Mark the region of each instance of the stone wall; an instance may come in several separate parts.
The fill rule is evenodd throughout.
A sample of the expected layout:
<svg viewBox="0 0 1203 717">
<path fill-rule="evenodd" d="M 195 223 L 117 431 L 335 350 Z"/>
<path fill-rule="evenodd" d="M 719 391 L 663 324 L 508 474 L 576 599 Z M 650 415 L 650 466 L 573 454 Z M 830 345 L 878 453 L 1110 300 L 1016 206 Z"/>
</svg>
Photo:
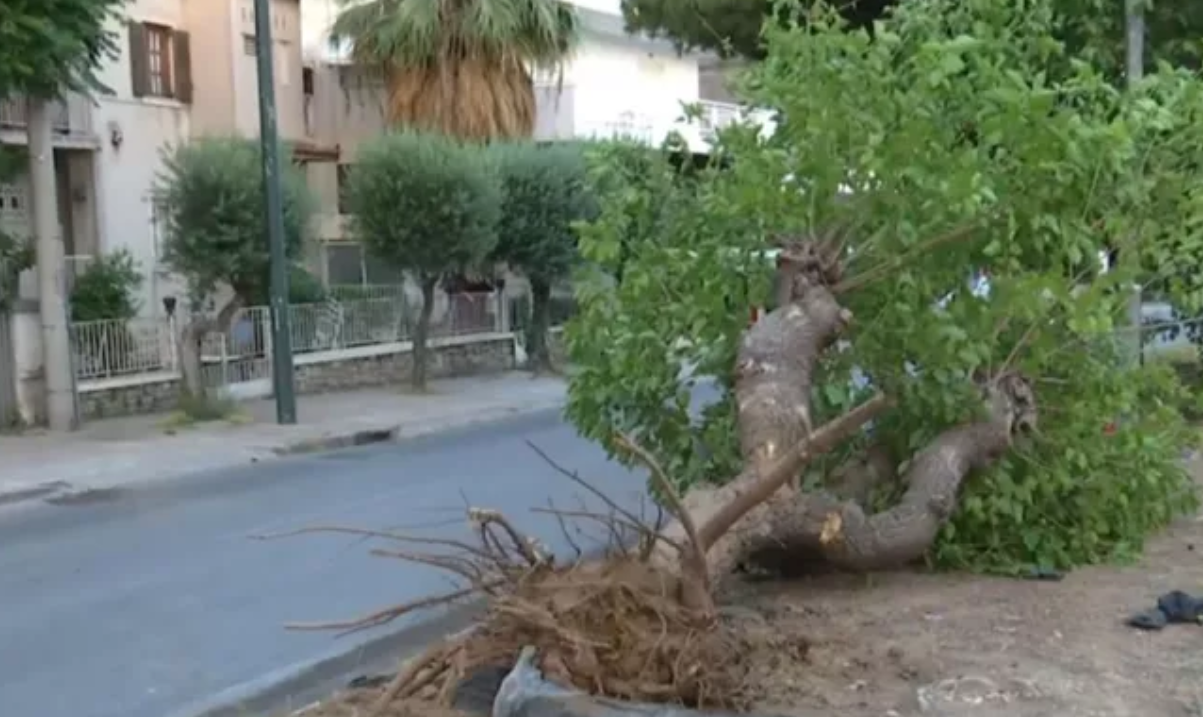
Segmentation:
<svg viewBox="0 0 1203 717">
<path fill-rule="evenodd" d="M 296 386 L 299 393 L 310 394 L 400 383 L 408 380 L 412 366 L 412 352 L 407 345 L 393 350 L 380 346 L 372 346 L 320 355 L 298 355 L 295 367 Z M 161 377 L 132 377 L 81 385 L 79 397 L 81 415 L 86 420 L 172 411 L 178 406 L 179 378 L 165 374 Z M 514 343 L 508 334 L 496 334 L 476 340 L 455 340 L 438 342 L 430 347 L 428 376 L 438 378 L 498 373 L 515 368 Z"/>
<path fill-rule="evenodd" d="M 413 351 L 403 351 L 328 361 L 299 364 L 296 368 L 296 384 L 300 393 L 317 393 L 368 387 L 407 381 L 412 371 Z M 477 375 L 514 369 L 513 339 L 508 337 L 489 340 L 432 347 L 427 368 L 429 377 L 434 378 Z"/>
</svg>

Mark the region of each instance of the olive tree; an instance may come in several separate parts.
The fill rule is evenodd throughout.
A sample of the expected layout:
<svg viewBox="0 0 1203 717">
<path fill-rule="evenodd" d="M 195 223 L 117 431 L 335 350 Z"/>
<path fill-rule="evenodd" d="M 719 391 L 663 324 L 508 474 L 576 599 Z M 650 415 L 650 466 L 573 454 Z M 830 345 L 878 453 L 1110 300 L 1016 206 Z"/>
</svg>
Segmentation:
<svg viewBox="0 0 1203 717">
<path fill-rule="evenodd" d="M 586 181 L 586 164 L 582 145 L 575 143 L 560 143 L 544 146 L 529 143 L 493 145 L 492 151 L 502 190 L 502 209 L 497 230 L 498 241 L 492 257 L 497 261 L 504 262 L 529 280 L 531 293 L 531 320 L 528 330 L 529 353 L 535 370 L 551 368 L 547 339 L 551 290 L 554 282 L 568 276 L 578 261 L 576 222 L 594 219 L 596 204 Z"/>
<path fill-rule="evenodd" d="M 1199 79 L 1164 68 L 1134 94 L 1121 93 L 1092 65 L 1067 58 L 1060 19 L 1049 2 L 1006 4 L 982 0 L 913 0 L 882 21 L 872 39 L 818 13 L 806 29 L 767 27 L 765 60 L 753 72 L 748 102 L 780 109 L 789 120 L 767 138 L 755 127 L 735 126 L 721 133 L 713 152 L 724 161 L 687 184 L 659 182 L 657 240 L 629 244 L 621 283 L 602 275 L 616 269 L 630 217 L 644 211 L 651 195 L 639 186 L 600 194 L 600 219 L 582 230 L 581 255 L 601 269 L 577 291 L 581 310 L 566 330 L 574 374 L 567 413 L 578 427 L 624 461 L 637 461 L 636 440 L 685 488 L 699 543 L 716 571 L 732 563 L 783 570 L 819 562 L 858 571 L 927 558 L 941 564 L 1010 572 L 1036 565 L 1067 566 L 1123 556 L 1196 500 L 1179 455 L 1194 439 L 1175 407 L 1180 388 L 1166 370 L 1132 368 L 1120 360 L 1116 339 L 1125 332 L 1126 287 L 1140 278 L 1136 261 L 1109 272 L 1098 271 L 1098 254 L 1115 247 L 1140 253 L 1149 273 L 1175 272 L 1170 249 L 1199 257 L 1202 210 L 1185 165 L 1201 148 Z M 713 375 L 723 395 L 696 420 L 690 415 L 690 388 Z M 777 278 L 778 307 L 750 328 L 744 308 L 757 303 Z M 603 179 L 616 170 L 603 153 L 591 171 Z M 1050 62 L 1072 69 L 1063 78 L 1046 75 Z M 964 142 L 965 126 L 973 125 L 980 141 Z M 775 265 L 763 256 L 768 248 L 782 251 Z M 672 172 L 661 158 L 655 176 Z"/>
<path fill-rule="evenodd" d="M 386 134 L 360 147 L 348 177 L 346 196 L 353 233 L 379 258 L 412 278 L 421 289 L 422 305 L 414 335 L 413 386 L 420 390 L 426 387 L 427 345 L 436 289 L 445 276 L 482 266 L 497 241 L 496 229 L 501 209 L 501 190 L 482 147 L 439 135 L 403 131 Z"/>
<path fill-rule="evenodd" d="M 269 279 L 269 249 L 266 216 L 266 197 L 262 174 L 261 152 L 257 141 L 239 138 L 216 137 L 200 139 L 166 149 L 154 196 L 167 224 L 163 259 L 168 268 L 187 282 L 194 312 L 182 329 L 180 345 L 184 391 L 195 396 L 204 395 L 200 353 L 201 340 L 209 333 L 226 333 L 239 310 L 259 296 Z M 303 176 L 291 165 L 283 165 L 282 175 L 285 254 L 290 260 L 299 258 L 308 229 L 313 203 Z M 216 312 L 208 315 L 200 310 L 207 302 L 221 302 Z"/>
</svg>

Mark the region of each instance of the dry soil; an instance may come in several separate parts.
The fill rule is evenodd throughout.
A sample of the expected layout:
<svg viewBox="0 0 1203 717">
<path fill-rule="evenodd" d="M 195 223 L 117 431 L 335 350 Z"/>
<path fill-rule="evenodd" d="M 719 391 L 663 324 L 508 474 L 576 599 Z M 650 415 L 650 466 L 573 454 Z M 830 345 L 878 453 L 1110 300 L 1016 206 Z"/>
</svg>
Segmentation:
<svg viewBox="0 0 1203 717">
<path fill-rule="evenodd" d="M 984 717 L 1203 717 L 1203 625 L 1172 625 L 1158 632 L 1143 632 L 1124 625 L 1128 615 L 1154 606 L 1158 595 L 1174 589 L 1203 594 L 1203 516 L 1183 519 L 1150 542 L 1142 560 L 1131 566 L 1081 569 L 1053 582 L 902 572 L 865 577 L 830 576 L 794 583 L 751 583 L 734 586 L 727 614 L 744 625 L 760 648 L 754 654 L 756 672 L 767 693 L 758 711 L 801 717 L 906 717 L 924 715 Z M 376 690 L 359 690 L 340 695 L 307 713 L 308 717 L 361 717 Z M 1196 475 L 1203 478 L 1203 460 L 1191 465 Z"/>
</svg>

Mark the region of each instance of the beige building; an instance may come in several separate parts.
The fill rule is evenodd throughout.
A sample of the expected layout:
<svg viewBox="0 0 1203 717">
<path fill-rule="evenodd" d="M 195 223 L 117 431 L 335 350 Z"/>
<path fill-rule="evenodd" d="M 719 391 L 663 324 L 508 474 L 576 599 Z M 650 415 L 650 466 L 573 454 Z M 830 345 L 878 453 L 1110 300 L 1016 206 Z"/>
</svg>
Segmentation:
<svg viewBox="0 0 1203 717">
<path fill-rule="evenodd" d="M 253 0 L 136 0 L 125 7 L 126 21 L 114 29 L 120 34 L 119 55 L 99 69 L 99 79 L 111 92 L 90 98 L 70 93 L 52 112 L 60 226 L 67 260 L 64 284 L 97 254 L 123 248 L 132 252 L 146 278 L 140 299 L 143 314 L 163 315 L 162 299 L 181 294 L 180 282 L 166 273 L 161 261 L 161 226 L 150 198 L 164 148 L 203 134 L 258 135 L 259 120 Z M 295 147 L 300 157 L 337 157 L 335 150 L 311 143 L 302 62 L 300 0 L 272 0 L 272 19 L 279 129 L 283 138 Z M 35 422 L 40 414 L 41 360 L 38 327 L 36 272 L 24 272 L 12 322 L 12 362 L 0 351 L 0 382 L 10 375 L 15 379 L 21 417 Z M 17 236 L 31 235 L 29 185 L 24 177 L 0 186 L 0 227 Z M 25 106 L 21 97 L 0 103 L 0 144 L 26 144 Z M 11 413 L 11 406 L 0 405 L 0 412 Z"/>
</svg>

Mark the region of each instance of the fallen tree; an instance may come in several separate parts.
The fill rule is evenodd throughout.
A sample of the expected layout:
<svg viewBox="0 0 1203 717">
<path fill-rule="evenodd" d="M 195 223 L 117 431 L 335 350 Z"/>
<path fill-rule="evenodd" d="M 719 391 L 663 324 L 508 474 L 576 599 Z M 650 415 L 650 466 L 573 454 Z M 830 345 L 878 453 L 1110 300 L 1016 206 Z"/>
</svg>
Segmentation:
<svg viewBox="0 0 1203 717">
<path fill-rule="evenodd" d="M 606 558 L 564 562 L 494 512 L 472 511 L 473 543 L 374 534 L 405 543 L 424 542 L 433 553 L 387 550 L 379 554 L 436 565 L 463 581 L 453 592 L 342 623 L 307 627 L 355 629 L 474 594 L 488 601 L 480 629 L 429 649 L 379 694 L 376 713 L 401 697 L 453 702 L 464 675 L 486 668 L 508 668 L 530 646 L 549 680 L 595 696 L 742 710 L 757 700 L 747 665 L 757 651 L 722 607 L 722 583 L 739 567 L 791 573 L 818 568 L 872 572 L 925 560 L 943 566 L 1010 571 L 1033 566 L 1062 567 L 1109 559 L 1193 505 L 1194 495 L 1176 459 L 1192 437 L 1174 408 L 1177 388 L 1167 372 L 1124 365 L 1114 339 L 1132 269 L 1101 275 L 1092 261 L 1162 202 L 1158 187 L 1175 186 L 1154 164 L 1127 162 L 1134 153 L 1173 162 L 1162 126 L 1144 104 L 1092 88 L 1090 71 L 1045 79 L 1049 47 L 1031 41 L 1056 21 L 1040 8 L 925 0 L 901 7 L 874 41 L 813 22 L 805 31 L 769 30 L 769 60 L 756 70 L 754 103 L 779 109 L 786 119 L 771 137 L 738 125 L 721 133 L 714 168 L 680 173 L 665 156 L 648 158 L 645 182 L 614 182 L 630 147 L 600 144 L 592 157 L 602 213 L 581 232 L 580 314 L 566 329 L 573 374 L 567 415 L 620 461 L 648 467 L 651 491 L 675 522 L 649 524 L 564 467 L 559 470 L 608 507 L 603 511 L 547 509 L 564 519 L 600 524 L 613 539 Z M 691 392 L 713 376 L 721 394 L 697 419 L 691 412 Z M 765 304 L 771 286 L 777 287 L 773 310 L 749 327 L 742 308 Z M 562 712 L 604 714 L 603 708 L 573 692 Z M 966 145 L 962 129 L 971 118 L 989 146 Z M 965 286 L 989 269 L 989 292 Z M 763 260 L 765 248 L 781 249 L 775 270 Z M 1103 425 L 1123 418 L 1123 429 L 1104 433 Z"/>
<path fill-rule="evenodd" d="M 771 313 L 746 331 L 735 366 L 746 467 L 723 489 L 692 491 L 683 501 L 657 459 L 627 435 L 617 441 L 649 469 L 653 484 L 677 523 L 664 529 L 633 515 L 566 468 L 556 469 L 607 504 L 610 513 L 569 512 L 567 516 L 601 521 L 615 538 L 604 559 L 560 565 L 550 550 L 495 511 L 473 509 L 468 512 L 478 544 L 341 528 L 311 528 L 301 532 L 348 532 L 447 549 L 433 553 L 379 549 L 375 554 L 439 567 L 465 582 L 447 594 L 389 608 L 352 621 L 292 626 L 299 629 L 355 630 L 379 625 L 409 613 L 477 595 L 488 598 L 487 615 L 477 630 L 432 647 L 397 674 L 372 707 L 378 715 L 397 699 L 425 699 L 451 707 L 465 678 L 484 669 L 512 666 L 521 652 L 525 670 L 536 653 L 541 674 L 553 683 L 574 686 L 585 693 L 629 700 L 736 709 L 747 707 L 757 697 L 742 656 L 754 649 L 741 639 L 737 624 L 719 619 L 713 585 L 739 560 L 762 560 L 766 551 L 784 552 L 790 560 L 817 559 L 855 570 L 903 564 L 922 556 L 952 512 L 960 482 L 973 470 L 984 468 L 1008 449 L 1017 430 L 1035 423 L 1035 399 L 1026 381 L 1010 372 L 985 382 L 986 416 L 948 430 L 916 457 L 904 478 L 909 488 L 897 505 L 877 513 L 838 486 L 829 494 L 780 490 L 811 460 L 835 448 L 892 405 L 883 393 L 811 431 L 809 375 L 820 355 L 851 322 L 851 314 L 840 306 L 831 285 L 840 275 L 829 263 L 830 251 L 821 242 L 797 241 L 784 248 L 779 285 L 791 287 Z M 580 694 L 552 692 L 567 714 L 584 714 Z M 624 530 L 635 530 L 637 549 L 628 550 Z M 522 699 L 551 699 L 542 687 Z"/>
</svg>

